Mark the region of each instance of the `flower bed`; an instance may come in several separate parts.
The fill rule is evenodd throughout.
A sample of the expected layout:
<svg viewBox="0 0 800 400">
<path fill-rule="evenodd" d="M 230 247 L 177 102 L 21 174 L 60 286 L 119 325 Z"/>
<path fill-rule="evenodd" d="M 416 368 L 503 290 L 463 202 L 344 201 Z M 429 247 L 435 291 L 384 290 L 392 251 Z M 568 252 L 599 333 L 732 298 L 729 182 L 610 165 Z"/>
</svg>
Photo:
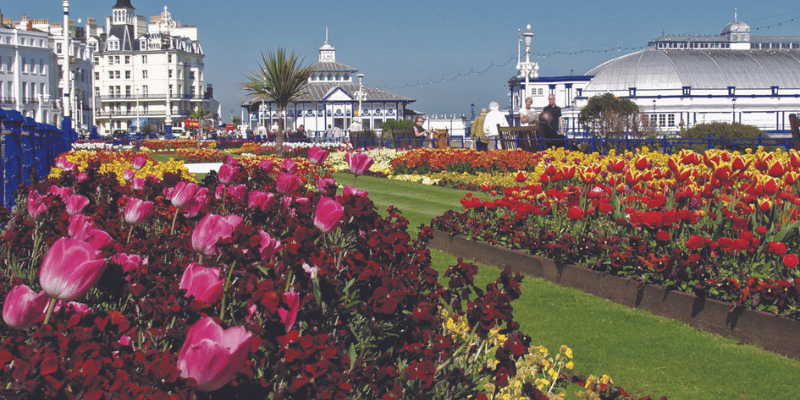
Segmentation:
<svg viewBox="0 0 800 400">
<path fill-rule="evenodd" d="M 243 166 L 228 156 L 218 173 L 210 173 L 200 186 L 181 178 L 181 170 L 121 180 L 113 173 L 101 173 L 102 157 L 117 160 L 117 154 L 80 159 L 82 169 L 64 163 L 60 173 L 21 191 L 20 208 L 0 217 L 5 228 L 0 246 L 0 295 L 4 299 L 1 356 L 3 398 L 197 398 L 201 392 L 214 392 L 214 398 L 495 398 L 511 392 L 537 399 L 564 390 L 573 356 L 566 346 L 552 356 L 543 348 L 530 346 L 530 338 L 518 331 L 510 301 L 518 298 L 521 276 L 505 270 L 497 281 L 482 289 L 472 283 L 478 267 L 461 262 L 447 270 L 448 288 L 440 286 L 426 247 L 432 233 L 426 228 L 415 241 L 406 233 L 407 221 L 393 208 L 385 219 L 378 214 L 366 193 L 348 187 L 339 195 L 324 168 L 311 168 L 321 175 L 317 191 L 302 186 L 295 162 L 262 160 L 257 166 Z M 586 387 L 585 397 L 620 398 L 625 392 L 612 386 L 609 377 L 573 380 Z M 355 175 L 364 174 L 373 161 L 361 153 L 345 157 Z M 152 162 L 136 154 L 130 164 L 140 171 Z M 309 158 L 318 166 L 328 154 L 309 151 Z M 518 370 L 526 374 L 526 383 L 513 380 Z"/>
<path fill-rule="evenodd" d="M 797 192 L 800 163 L 800 153 L 767 153 L 759 151 L 744 154 L 715 151 L 698 154 L 686 150 L 674 156 L 652 153 L 603 157 L 566 154 L 561 151 L 549 154 L 533 173 L 520 176 L 520 185 L 505 190 L 502 197 L 491 201 L 472 196 L 462 199 L 465 211 L 461 213 L 451 212 L 435 220 L 432 226 L 446 232 L 485 242 L 544 256 L 565 264 L 575 264 L 621 276 L 631 276 L 642 282 L 729 302 L 732 307 L 743 307 L 799 318 L 800 286 L 797 255 L 800 251 Z"/>
</svg>

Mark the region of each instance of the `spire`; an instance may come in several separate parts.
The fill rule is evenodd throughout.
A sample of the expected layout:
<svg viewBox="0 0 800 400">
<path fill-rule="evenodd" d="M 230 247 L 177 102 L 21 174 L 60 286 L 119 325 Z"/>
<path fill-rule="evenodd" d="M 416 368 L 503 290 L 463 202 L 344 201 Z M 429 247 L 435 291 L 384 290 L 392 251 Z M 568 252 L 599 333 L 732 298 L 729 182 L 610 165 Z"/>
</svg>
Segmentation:
<svg viewBox="0 0 800 400">
<path fill-rule="evenodd" d="M 739 9 L 735 8 L 735 13 L 734 22 L 738 22 L 738 10 Z"/>
<path fill-rule="evenodd" d="M 325 40 L 324 44 L 328 44 L 328 28 L 326 25 L 325 32 Z"/>
</svg>

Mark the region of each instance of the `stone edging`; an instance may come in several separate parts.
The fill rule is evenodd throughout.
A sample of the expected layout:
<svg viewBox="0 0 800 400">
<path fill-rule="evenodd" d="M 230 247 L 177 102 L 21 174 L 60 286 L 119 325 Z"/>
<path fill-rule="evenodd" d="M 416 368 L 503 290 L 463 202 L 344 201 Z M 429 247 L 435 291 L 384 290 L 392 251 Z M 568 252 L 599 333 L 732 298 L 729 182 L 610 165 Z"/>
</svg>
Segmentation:
<svg viewBox="0 0 800 400">
<path fill-rule="evenodd" d="M 513 271 L 544 279 L 562 286 L 576 288 L 588 293 L 629 307 L 643 309 L 653 314 L 681 321 L 709 332 L 733 338 L 794 359 L 800 359 L 800 322 L 790 319 L 763 312 L 738 308 L 731 311 L 730 304 L 715 300 L 698 297 L 692 294 L 670 291 L 656 285 L 644 285 L 640 288 L 636 281 L 572 265 L 559 266 L 552 260 L 469 240 L 465 238 L 434 230 L 434 237 L 430 243 L 430 247 L 444 251 L 458 257 L 498 267 L 510 265 Z"/>
</svg>

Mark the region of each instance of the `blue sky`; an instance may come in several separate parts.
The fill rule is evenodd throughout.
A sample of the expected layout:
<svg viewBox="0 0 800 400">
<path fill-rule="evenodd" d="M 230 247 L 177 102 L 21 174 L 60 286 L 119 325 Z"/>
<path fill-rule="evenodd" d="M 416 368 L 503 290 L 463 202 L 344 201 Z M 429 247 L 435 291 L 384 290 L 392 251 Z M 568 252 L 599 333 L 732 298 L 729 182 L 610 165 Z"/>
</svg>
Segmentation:
<svg viewBox="0 0 800 400">
<path fill-rule="evenodd" d="M 213 84 L 215 96 L 222 104 L 223 120 L 228 122 L 231 108 L 238 117 L 243 94 L 239 85 L 261 60 L 261 52 L 280 47 L 296 51 L 309 64 L 318 62 L 318 48 L 324 43 L 326 26 L 329 33 L 329 43 L 336 48 L 337 61 L 358 68 L 364 75 L 364 84 L 416 99 L 410 108 L 429 114 L 470 114 L 472 103 L 478 109 L 493 101 L 508 105 L 508 79 L 515 74 L 518 32 L 531 23 L 534 34 L 532 53 L 539 55 L 540 76 L 559 76 L 584 73 L 598 64 L 642 47 L 663 33 L 713 35 L 734 18 L 734 8 L 738 8 L 738 19 L 750 25 L 755 36 L 800 36 L 800 4 L 794 0 L 725 2 L 705 0 L 675 0 L 667 3 L 650 1 L 584 1 L 540 2 L 511 0 L 506 2 L 413 0 L 387 2 L 356 0 L 345 2 L 308 0 L 301 2 L 277 1 L 214 1 L 130 0 L 138 15 L 150 16 L 159 14 L 166 3 L 174 19 L 185 25 L 196 25 L 205 54 L 205 82 Z M 5 3 L 0 8 L 5 17 L 17 21 L 23 13 L 32 18 L 48 18 L 52 22 L 61 22 L 62 1 L 27 0 Z M 117 0 L 95 1 L 73 1 L 70 8 L 70 18 L 74 20 L 93 17 L 103 24 Z"/>
</svg>

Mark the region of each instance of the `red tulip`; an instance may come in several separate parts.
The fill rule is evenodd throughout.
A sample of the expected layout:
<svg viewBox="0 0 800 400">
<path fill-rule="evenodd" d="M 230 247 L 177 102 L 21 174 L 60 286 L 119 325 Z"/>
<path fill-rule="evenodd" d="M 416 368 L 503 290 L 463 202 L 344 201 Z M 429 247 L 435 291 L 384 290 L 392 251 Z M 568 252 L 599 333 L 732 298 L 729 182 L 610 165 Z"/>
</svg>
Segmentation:
<svg viewBox="0 0 800 400">
<path fill-rule="evenodd" d="M 124 216 L 126 222 L 130 225 L 137 226 L 142 224 L 148 220 L 155 213 L 155 203 L 148 201 L 144 201 L 137 198 L 130 198 L 126 206 Z"/>
<path fill-rule="evenodd" d="M 770 161 L 766 163 L 768 167 L 767 170 L 767 174 L 773 177 L 777 178 L 782 176 L 787 170 L 786 166 L 783 162 L 779 161 Z"/>
<path fill-rule="evenodd" d="M 515 178 L 516 181 L 519 182 L 524 182 L 527 178 L 524 172 L 523 171 L 519 171 Z"/>
<path fill-rule="evenodd" d="M 790 268 L 796 267 L 799 263 L 800 265 L 800 260 L 797 255 L 793 254 L 785 254 L 782 260 L 785 267 Z"/>
<path fill-rule="evenodd" d="M 230 239 L 234 230 L 242 222 L 242 216 L 231 214 L 223 217 L 215 214 L 208 214 L 199 221 L 192 233 L 192 245 L 195 251 L 207 256 L 213 255 L 217 254 L 215 245 L 220 241 Z"/>
<path fill-rule="evenodd" d="M 177 368 L 181 371 L 181 376 L 185 378 L 193 378 L 196 382 L 198 390 L 207 391 L 214 391 L 226 385 L 240 369 L 244 363 L 248 354 L 251 343 L 252 334 L 243 327 L 234 327 L 224 330 L 210 317 L 205 317 L 190 327 L 188 331 L 186 340 L 178 354 Z"/>
<path fill-rule="evenodd" d="M 800 152 L 799 152 L 795 150 L 791 150 L 789 160 L 789 162 L 792 168 L 799 169 L 800 167 Z"/>
<path fill-rule="evenodd" d="M 772 207 L 773 204 L 771 200 L 767 198 L 762 198 L 758 199 L 758 209 L 765 213 L 769 211 Z"/>
<path fill-rule="evenodd" d="M 106 260 L 101 257 L 101 252 L 82 240 L 61 237 L 53 244 L 43 260 L 40 270 L 40 284 L 44 291 L 52 298 L 68 301 L 78 299 L 96 283 L 106 268 Z"/>
<path fill-rule="evenodd" d="M 488 182 L 484 182 L 480 185 L 480 189 L 483 191 L 488 191 L 492 188 L 491 187 Z"/>
<path fill-rule="evenodd" d="M 218 172 L 218 178 L 221 183 L 225 184 L 229 184 L 237 179 L 240 172 L 239 168 L 235 166 L 232 166 L 228 164 L 222 164 Z"/>
<path fill-rule="evenodd" d="M 562 166 L 559 172 L 560 172 L 563 178 L 567 180 L 572 179 L 575 175 L 576 171 L 576 167 L 573 165 L 569 165 L 571 166 Z"/>
<path fill-rule="evenodd" d="M 776 194 L 780 186 L 778 181 L 776 179 L 772 178 L 766 178 L 763 183 L 763 189 L 765 194 L 770 196 Z"/>
<path fill-rule="evenodd" d="M 614 159 L 616 160 L 611 160 L 609 163 L 608 170 L 611 172 L 622 172 L 626 165 L 625 160 L 621 159 Z"/>
<path fill-rule="evenodd" d="M 184 271 L 180 281 L 179 288 L 187 291 L 185 295 L 187 298 L 192 296 L 207 303 L 216 303 L 221 297 L 223 293 L 224 279 L 220 279 L 220 268 L 208 268 L 196 263 L 191 263 Z"/>
<path fill-rule="evenodd" d="M 640 155 L 635 157 L 633 161 L 635 166 L 638 170 L 642 171 L 648 168 L 650 161 L 646 156 L 642 156 Z"/>
<path fill-rule="evenodd" d="M 282 308 L 278 310 L 281 321 L 285 324 L 286 334 L 290 331 L 296 320 L 300 304 L 299 293 L 291 291 L 293 292 L 284 292 L 282 297 L 284 301 L 289 305 L 290 309 L 288 310 Z"/>
<path fill-rule="evenodd" d="M 29 215 L 35 219 L 42 213 L 47 210 L 47 206 L 44 201 L 44 198 L 35 190 L 31 190 L 28 195 L 26 206 Z"/>
<path fill-rule="evenodd" d="M 357 176 L 363 175 L 367 172 L 374 162 L 373 158 L 363 153 L 347 153 L 345 156 L 346 161 L 352 173 Z"/>
<path fill-rule="evenodd" d="M 310 162 L 315 165 L 320 165 L 325 162 L 329 154 L 329 151 L 324 150 L 317 146 L 314 146 L 308 150 L 308 157 Z"/>
<path fill-rule="evenodd" d="M 135 170 L 139 170 L 145 166 L 147 162 L 147 159 L 141 155 L 137 155 L 133 160 L 132 162 L 132 166 Z"/>
<path fill-rule="evenodd" d="M 282 194 L 287 196 L 294 192 L 299 187 L 300 183 L 300 178 L 296 175 L 290 173 L 280 172 L 276 184 L 276 190 Z"/>
<path fill-rule="evenodd" d="M 766 171 L 769 167 L 768 163 L 772 160 L 772 153 L 757 153 L 754 163 L 755 168 L 762 172 Z"/>
<path fill-rule="evenodd" d="M 334 230 L 338 225 L 344 214 L 344 209 L 342 205 L 337 202 L 337 201 L 327 197 L 321 197 L 316 209 L 314 217 L 314 224 L 324 233 L 328 233 Z"/>
<path fill-rule="evenodd" d="M 45 310 L 49 301 L 49 297 L 45 291 L 38 293 L 33 292 L 27 285 L 21 284 L 11 289 L 6 296 L 2 311 L 3 319 L 8 326 L 15 329 L 27 329 L 32 327 L 35 321 L 39 316 L 44 315 Z"/>
<path fill-rule="evenodd" d="M 259 229 L 259 233 L 261 238 L 259 244 L 259 250 L 262 260 L 267 260 L 278 251 L 283 247 L 280 241 L 273 238 L 267 233 Z"/>
<path fill-rule="evenodd" d="M 800 181 L 800 173 L 798 173 L 793 171 L 789 171 L 785 174 L 784 178 L 784 182 L 788 185 L 793 185 L 799 181 Z"/>
<path fill-rule="evenodd" d="M 567 212 L 567 217 L 570 219 L 575 220 L 579 220 L 583 219 L 584 215 L 583 211 L 579 206 L 575 205 L 570 207 Z"/>
</svg>

